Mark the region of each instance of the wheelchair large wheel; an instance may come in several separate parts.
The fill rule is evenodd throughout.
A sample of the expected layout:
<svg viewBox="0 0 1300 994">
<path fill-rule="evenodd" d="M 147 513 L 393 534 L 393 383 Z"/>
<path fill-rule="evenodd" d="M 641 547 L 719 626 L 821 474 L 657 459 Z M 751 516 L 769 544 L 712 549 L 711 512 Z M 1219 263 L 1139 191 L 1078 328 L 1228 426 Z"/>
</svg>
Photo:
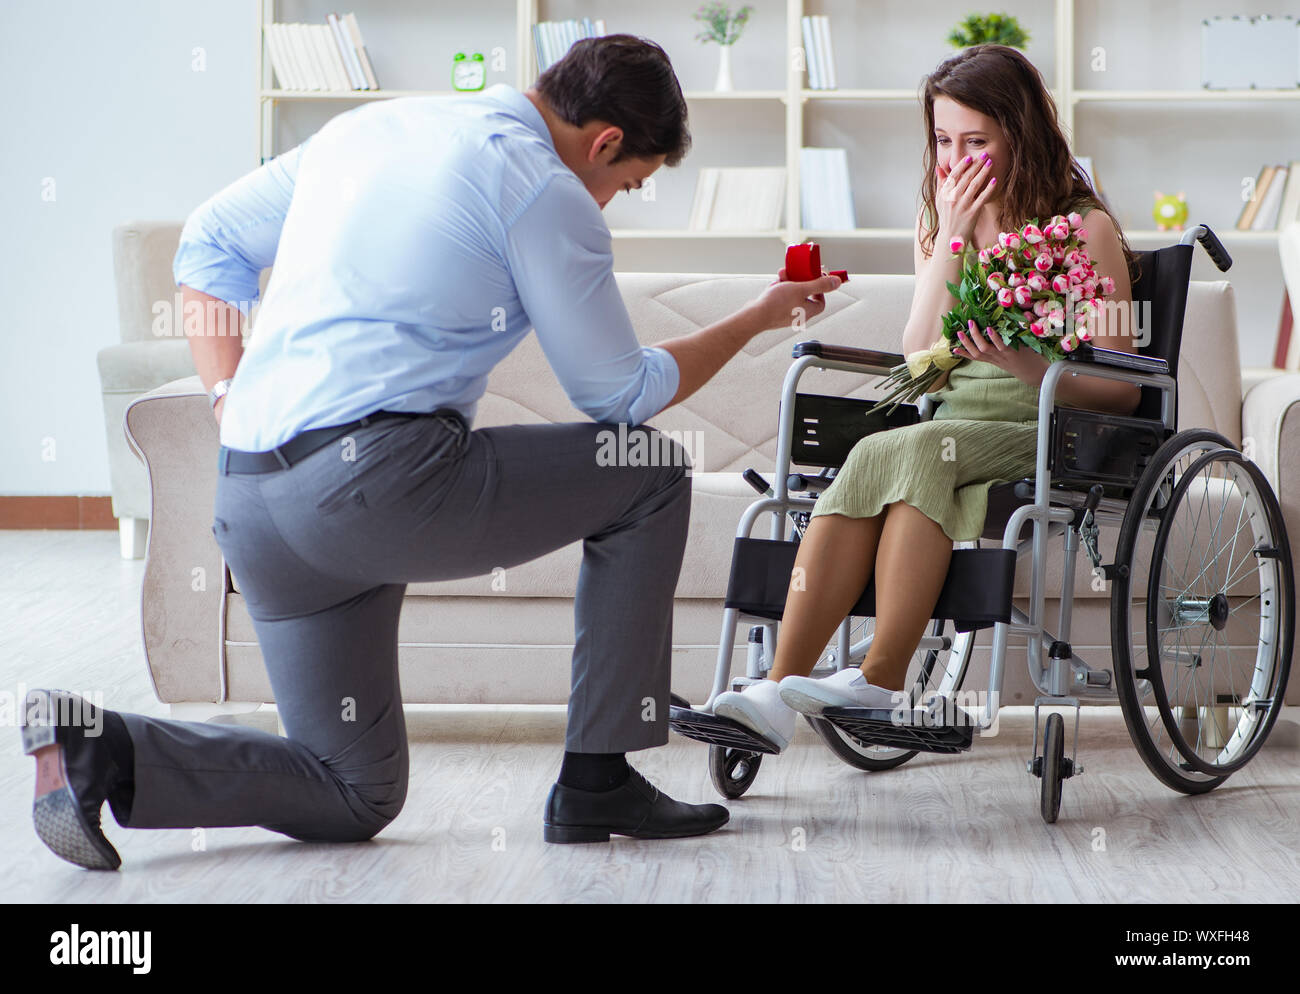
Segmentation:
<svg viewBox="0 0 1300 994">
<path fill-rule="evenodd" d="M 820 716 L 804 715 L 808 723 L 839 759 L 858 770 L 878 772 L 894 769 L 901 766 L 917 755 L 917 751 L 862 743 Z M 913 705 L 921 704 L 938 689 L 946 668 L 940 664 L 939 650 L 919 650 L 914 655 L 907 678 Z M 959 690 L 968 667 L 975 634 L 971 633 L 964 645 L 964 656 L 960 661 L 960 670 L 953 690 Z M 874 628 L 874 619 L 861 619 L 851 633 L 851 642 L 862 638 Z M 935 619 L 930 633 L 938 637 L 944 634 L 945 621 Z M 849 665 L 859 665 L 861 657 L 849 659 Z M 833 650 L 829 649 L 817 665 L 822 665 Z"/>
<path fill-rule="evenodd" d="M 1190 795 L 1209 792 L 1246 763 L 1263 744 L 1283 704 L 1294 635 L 1294 574 L 1281 508 L 1261 471 L 1221 435 L 1203 429 L 1173 435 L 1154 455 L 1133 493 L 1119 536 L 1115 560 L 1120 568 L 1112 583 L 1112 640 L 1117 691 L 1130 735 L 1146 764 L 1165 785 Z"/>
</svg>

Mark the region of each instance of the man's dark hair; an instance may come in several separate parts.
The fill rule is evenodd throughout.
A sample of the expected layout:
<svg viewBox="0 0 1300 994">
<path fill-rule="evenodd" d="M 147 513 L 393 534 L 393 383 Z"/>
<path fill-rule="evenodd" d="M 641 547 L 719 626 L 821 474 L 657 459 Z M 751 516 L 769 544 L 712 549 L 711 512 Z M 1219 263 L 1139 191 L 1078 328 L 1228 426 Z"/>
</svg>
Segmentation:
<svg viewBox="0 0 1300 994">
<path fill-rule="evenodd" d="M 691 145 L 686 101 L 667 54 L 653 41 L 626 34 L 616 34 L 577 41 L 564 57 L 541 74 L 535 87 L 555 113 L 567 123 L 580 127 L 595 119 L 622 128 L 624 136 L 616 162 L 632 157 L 649 159 L 665 154 L 665 166 L 677 166 Z"/>
</svg>

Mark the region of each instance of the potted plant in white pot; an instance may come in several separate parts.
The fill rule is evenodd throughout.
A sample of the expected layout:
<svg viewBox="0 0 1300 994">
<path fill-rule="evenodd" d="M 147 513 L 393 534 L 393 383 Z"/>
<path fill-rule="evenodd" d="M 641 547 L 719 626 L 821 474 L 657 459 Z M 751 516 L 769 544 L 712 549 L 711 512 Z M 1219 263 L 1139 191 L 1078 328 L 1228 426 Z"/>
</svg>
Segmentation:
<svg viewBox="0 0 1300 994">
<path fill-rule="evenodd" d="M 706 28 L 695 37 L 703 43 L 716 42 L 720 48 L 720 59 L 719 70 L 715 86 L 715 91 L 730 91 L 734 89 L 731 73 L 730 51 L 732 46 L 739 38 L 753 10 L 752 5 L 745 5 L 733 14 L 729 5 L 721 2 L 711 2 L 702 5 L 694 15 L 694 19 L 703 22 Z"/>
</svg>

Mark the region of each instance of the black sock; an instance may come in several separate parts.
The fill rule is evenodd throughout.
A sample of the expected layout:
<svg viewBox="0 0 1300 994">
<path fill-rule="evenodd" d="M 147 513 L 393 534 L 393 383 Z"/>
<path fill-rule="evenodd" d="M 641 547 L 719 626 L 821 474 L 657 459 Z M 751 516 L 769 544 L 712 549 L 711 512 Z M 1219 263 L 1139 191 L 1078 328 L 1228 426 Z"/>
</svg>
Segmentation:
<svg viewBox="0 0 1300 994">
<path fill-rule="evenodd" d="M 103 734 L 113 763 L 117 770 L 117 778 L 107 795 L 116 816 L 121 812 L 124 818 L 129 817 L 134 795 L 134 747 L 125 721 L 115 712 L 105 710 Z"/>
<path fill-rule="evenodd" d="M 630 778 L 630 768 L 623 753 L 579 753 L 566 751 L 558 780 L 561 785 L 593 792 L 607 792 L 624 784 Z"/>
</svg>

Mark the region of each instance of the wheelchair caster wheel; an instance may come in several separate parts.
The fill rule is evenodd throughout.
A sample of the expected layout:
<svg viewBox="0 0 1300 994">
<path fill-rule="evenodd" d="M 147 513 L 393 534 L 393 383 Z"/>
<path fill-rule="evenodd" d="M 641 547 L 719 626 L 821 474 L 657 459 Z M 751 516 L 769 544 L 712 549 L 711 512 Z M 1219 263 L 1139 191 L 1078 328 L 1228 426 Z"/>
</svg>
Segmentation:
<svg viewBox="0 0 1300 994">
<path fill-rule="evenodd" d="M 1056 823 L 1061 801 L 1063 780 L 1068 776 L 1067 761 L 1064 756 L 1064 725 L 1062 715 L 1053 713 L 1047 717 L 1044 735 L 1044 748 L 1041 764 L 1036 762 L 1041 780 L 1041 792 L 1040 809 L 1043 820 L 1049 824 Z"/>
<path fill-rule="evenodd" d="M 762 760 L 762 754 L 744 751 L 723 746 L 712 745 L 709 749 L 709 771 L 714 786 L 723 797 L 730 799 L 738 798 L 746 792 L 755 780 Z"/>
</svg>

